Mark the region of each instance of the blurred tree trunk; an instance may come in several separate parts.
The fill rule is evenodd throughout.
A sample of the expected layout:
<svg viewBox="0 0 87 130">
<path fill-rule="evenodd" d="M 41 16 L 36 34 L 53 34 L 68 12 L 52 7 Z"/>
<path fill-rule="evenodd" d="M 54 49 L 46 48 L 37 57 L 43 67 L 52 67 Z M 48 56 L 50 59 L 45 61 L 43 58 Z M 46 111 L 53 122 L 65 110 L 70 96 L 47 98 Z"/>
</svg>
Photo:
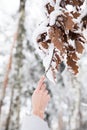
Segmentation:
<svg viewBox="0 0 87 130">
<path fill-rule="evenodd" d="M 25 15 L 25 1 L 21 0 L 20 10 L 19 15 L 20 13 L 19 18 L 18 33 L 17 39 L 16 52 L 16 53 L 13 60 L 14 60 L 15 64 L 15 66 L 14 64 L 16 72 L 14 76 L 14 78 L 13 76 L 15 82 L 14 83 L 12 86 L 11 99 L 9 112 L 6 123 L 6 127 L 5 130 L 19 130 L 20 126 L 20 116 L 21 100 L 21 94 L 22 84 L 21 86 L 22 80 L 22 76 L 21 71 L 23 64 L 23 62 L 22 62 L 24 58 L 22 51 L 23 51 L 23 41 L 25 37 L 24 21 Z"/>
<path fill-rule="evenodd" d="M 71 112 L 72 112 L 72 114 L 70 118 L 70 130 L 78 130 L 80 127 L 80 110 L 81 96 L 81 87 L 80 89 L 81 86 L 77 78 L 73 78 L 72 76 L 72 82 L 73 86 L 72 86 L 74 91 L 75 97 L 73 104 L 72 103 L 73 108 Z M 72 96 L 73 96 L 73 95 L 72 94 Z"/>
</svg>

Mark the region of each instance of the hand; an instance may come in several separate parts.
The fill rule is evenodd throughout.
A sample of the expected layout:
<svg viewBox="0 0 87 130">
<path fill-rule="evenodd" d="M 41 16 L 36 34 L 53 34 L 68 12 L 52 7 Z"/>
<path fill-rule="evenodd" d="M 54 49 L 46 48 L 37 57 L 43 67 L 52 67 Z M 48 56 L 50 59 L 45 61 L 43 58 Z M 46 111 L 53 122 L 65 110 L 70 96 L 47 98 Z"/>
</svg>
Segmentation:
<svg viewBox="0 0 87 130">
<path fill-rule="evenodd" d="M 37 87 L 32 96 L 32 108 L 33 114 L 38 116 L 42 118 L 44 118 L 44 112 L 49 100 L 50 100 L 50 95 L 49 95 L 47 90 L 46 89 L 46 84 L 44 82 L 45 78 L 46 77 L 42 76 L 38 83 Z"/>
</svg>

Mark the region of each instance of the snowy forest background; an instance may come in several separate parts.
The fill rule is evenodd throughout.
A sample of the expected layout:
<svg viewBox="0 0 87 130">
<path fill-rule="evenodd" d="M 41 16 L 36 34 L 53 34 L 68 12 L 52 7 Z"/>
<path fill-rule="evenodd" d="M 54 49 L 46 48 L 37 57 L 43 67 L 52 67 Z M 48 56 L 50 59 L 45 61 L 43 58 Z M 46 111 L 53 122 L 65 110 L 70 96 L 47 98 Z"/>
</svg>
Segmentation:
<svg viewBox="0 0 87 130">
<path fill-rule="evenodd" d="M 87 0 L 69 0 L 73 5 L 67 0 L 62 1 L 63 0 L 4 0 L 0 0 L 0 130 L 20 130 L 24 115 L 31 113 L 31 97 L 33 92 L 37 85 L 39 79 L 46 71 L 46 61 L 49 61 L 50 56 L 52 52 L 49 48 L 50 55 L 46 58 L 44 64 L 43 57 L 43 53 L 41 57 L 41 52 L 35 42 L 34 44 L 36 34 L 42 34 L 42 27 L 47 25 L 50 13 L 53 11 L 53 7 L 48 8 L 48 13 L 47 15 L 45 4 L 49 3 L 52 5 L 59 5 L 61 1 L 63 2 L 65 1 L 65 5 L 68 12 L 76 10 L 78 13 L 78 11 L 82 14 L 75 14 L 76 18 L 75 22 L 79 23 L 80 28 L 77 31 L 82 32 L 85 39 L 84 50 L 80 48 L 80 59 L 78 60 L 79 72 L 76 76 L 62 63 L 56 77 L 58 78 L 55 84 L 53 81 L 53 79 L 51 71 L 47 76 L 47 85 L 49 92 L 51 96 L 51 100 L 46 110 L 45 119 L 48 123 L 49 127 L 53 130 L 87 130 L 87 81 L 86 83 L 87 77 L 87 20 Z M 55 6 L 56 13 L 54 12 L 51 16 L 52 19 L 51 24 L 57 15 L 57 6 Z M 65 8 L 63 3 L 61 3 L 62 8 Z M 41 48 L 43 50 L 48 49 L 46 45 L 45 49 Z M 82 24 L 80 20 L 83 18 Z M 78 18 L 78 15 L 82 17 Z M 41 24 L 41 26 L 38 30 L 38 28 Z M 68 29 L 72 29 L 70 26 Z M 66 7 L 66 3 L 68 3 L 67 5 Z M 44 44 L 43 45 L 44 48 Z"/>
</svg>

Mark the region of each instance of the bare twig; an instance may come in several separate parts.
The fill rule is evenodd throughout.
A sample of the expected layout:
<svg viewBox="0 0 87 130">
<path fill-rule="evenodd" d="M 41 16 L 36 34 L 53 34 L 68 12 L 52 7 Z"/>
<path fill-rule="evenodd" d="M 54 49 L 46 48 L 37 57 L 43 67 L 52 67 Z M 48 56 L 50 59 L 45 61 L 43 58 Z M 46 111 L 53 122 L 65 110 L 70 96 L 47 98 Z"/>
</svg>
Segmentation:
<svg viewBox="0 0 87 130">
<path fill-rule="evenodd" d="M 50 63 L 48 68 L 45 72 L 45 77 L 46 75 L 49 70 L 50 69 L 53 58 L 55 49 L 54 47 L 53 52 Z"/>
</svg>

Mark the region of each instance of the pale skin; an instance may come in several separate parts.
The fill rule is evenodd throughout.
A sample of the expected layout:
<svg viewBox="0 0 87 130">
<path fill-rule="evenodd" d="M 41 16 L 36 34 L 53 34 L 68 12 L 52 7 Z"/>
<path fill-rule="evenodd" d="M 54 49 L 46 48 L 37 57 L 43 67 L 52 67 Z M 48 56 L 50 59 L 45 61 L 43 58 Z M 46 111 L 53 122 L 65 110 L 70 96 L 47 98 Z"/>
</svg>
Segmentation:
<svg viewBox="0 0 87 130">
<path fill-rule="evenodd" d="M 43 119 L 44 117 L 45 108 L 46 108 L 48 103 L 50 99 L 50 95 L 49 95 L 47 90 L 46 87 L 46 83 L 43 81 L 45 81 L 45 77 L 43 76 L 42 76 L 38 83 L 37 87 L 34 92 L 32 96 L 32 111 L 34 115 L 38 116 Z"/>
</svg>

